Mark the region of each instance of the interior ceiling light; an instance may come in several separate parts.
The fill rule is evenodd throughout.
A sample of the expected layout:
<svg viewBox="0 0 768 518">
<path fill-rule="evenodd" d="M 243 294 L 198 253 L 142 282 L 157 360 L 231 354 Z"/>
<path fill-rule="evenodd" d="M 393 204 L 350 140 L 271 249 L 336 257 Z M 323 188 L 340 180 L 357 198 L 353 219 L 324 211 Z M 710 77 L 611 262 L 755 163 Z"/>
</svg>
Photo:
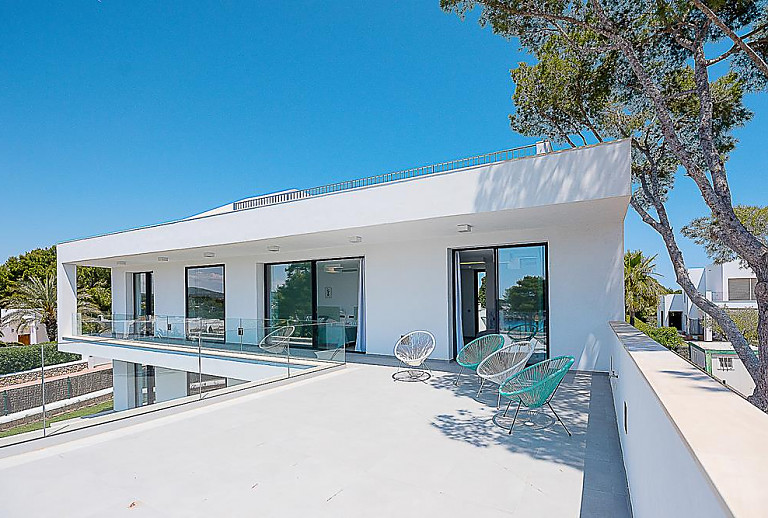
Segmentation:
<svg viewBox="0 0 768 518">
<path fill-rule="evenodd" d="M 324 266 L 324 270 L 325 272 L 330 274 L 341 273 L 344 271 L 342 265 L 340 264 L 335 264 L 331 265 L 326 265 Z"/>
<path fill-rule="evenodd" d="M 213 252 L 204 252 L 203 255 L 203 257 L 207 258 L 211 258 L 215 257 L 215 253 Z"/>
<path fill-rule="evenodd" d="M 358 243 L 362 241 L 362 237 L 360 236 L 349 236 L 348 239 L 350 243 Z"/>
<path fill-rule="evenodd" d="M 271 252 L 278 252 L 280 251 L 280 247 L 277 245 L 271 245 L 267 247 L 267 250 Z"/>
<path fill-rule="evenodd" d="M 169 260 L 170 259 L 166 256 L 158 256 L 157 260 L 160 262 L 168 262 Z"/>
<path fill-rule="evenodd" d="M 472 225 L 466 224 L 458 224 L 457 227 L 458 232 L 463 233 L 467 233 L 472 231 Z"/>
</svg>

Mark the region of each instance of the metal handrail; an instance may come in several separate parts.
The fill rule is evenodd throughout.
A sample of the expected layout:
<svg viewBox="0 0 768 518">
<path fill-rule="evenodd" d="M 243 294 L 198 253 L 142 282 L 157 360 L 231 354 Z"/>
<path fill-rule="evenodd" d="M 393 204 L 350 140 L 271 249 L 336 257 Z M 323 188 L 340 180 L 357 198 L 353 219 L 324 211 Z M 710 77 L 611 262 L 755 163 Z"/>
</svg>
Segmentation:
<svg viewBox="0 0 768 518">
<path fill-rule="evenodd" d="M 339 182 L 301 190 L 294 190 L 242 200 L 233 203 L 233 210 L 237 211 L 284 203 L 312 197 L 407 179 L 499 162 L 536 155 L 537 144 L 529 145 L 435 164 L 352 180 Z"/>
</svg>

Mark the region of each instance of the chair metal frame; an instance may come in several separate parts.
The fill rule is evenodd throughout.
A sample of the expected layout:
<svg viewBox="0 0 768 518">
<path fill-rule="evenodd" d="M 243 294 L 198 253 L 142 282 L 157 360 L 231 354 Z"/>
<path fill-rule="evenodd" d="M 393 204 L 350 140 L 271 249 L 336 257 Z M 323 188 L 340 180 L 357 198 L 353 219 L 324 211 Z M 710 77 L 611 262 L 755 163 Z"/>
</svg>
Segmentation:
<svg viewBox="0 0 768 518">
<path fill-rule="evenodd" d="M 288 325 L 286 326 L 280 326 L 263 337 L 258 344 L 258 347 L 267 353 L 278 354 L 288 351 L 290 338 L 295 331 L 295 326 Z"/>
<path fill-rule="evenodd" d="M 510 399 L 503 414 L 505 418 L 514 399 L 518 399 L 518 405 L 508 434 L 512 433 L 520 409 L 523 404 L 529 409 L 535 409 L 540 408 L 546 404 L 569 435 L 572 435 L 550 403 L 568 371 L 576 360 L 571 356 L 561 356 L 549 359 L 526 368 L 507 379 L 499 386 L 499 394 Z M 553 364 L 557 367 L 544 371 L 541 377 L 537 377 L 540 371 Z M 533 397 L 528 396 L 533 393 Z"/>
<path fill-rule="evenodd" d="M 416 330 L 401 336 L 396 343 L 393 349 L 394 356 L 401 362 L 398 371 L 393 374 L 392 378 L 398 381 L 425 381 L 433 376 L 432 372 L 426 361 L 435 349 L 436 343 L 435 337 L 431 332 L 423 330 Z M 415 337 L 419 337 L 419 343 L 414 344 L 410 343 Z M 405 371 L 409 376 L 403 378 L 398 375 Z"/>
<path fill-rule="evenodd" d="M 502 347 L 485 358 L 478 366 L 476 371 L 481 380 L 481 383 L 476 396 L 479 397 L 486 381 L 500 385 L 510 377 L 524 368 L 535 350 L 535 338 L 527 341 L 520 341 L 509 344 Z M 497 400 L 497 409 L 500 405 L 501 394 L 499 393 Z"/>
<path fill-rule="evenodd" d="M 454 382 L 454 385 L 458 386 L 464 370 L 471 369 L 476 371 L 478 366 L 490 355 L 502 348 L 505 343 L 505 339 L 503 335 L 499 334 L 489 334 L 476 338 L 465 345 L 459 352 L 456 357 L 456 362 L 461 366 Z"/>
</svg>

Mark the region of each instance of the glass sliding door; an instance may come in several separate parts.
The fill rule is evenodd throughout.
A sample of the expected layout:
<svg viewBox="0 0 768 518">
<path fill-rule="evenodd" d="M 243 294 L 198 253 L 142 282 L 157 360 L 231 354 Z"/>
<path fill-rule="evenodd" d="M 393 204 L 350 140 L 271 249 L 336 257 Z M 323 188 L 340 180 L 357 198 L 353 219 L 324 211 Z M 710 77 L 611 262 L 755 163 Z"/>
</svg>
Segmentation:
<svg viewBox="0 0 768 518">
<path fill-rule="evenodd" d="M 318 323 L 339 324 L 333 325 L 319 326 L 318 347 L 322 349 L 335 348 L 342 345 L 354 351 L 356 347 L 359 314 L 361 258 L 335 260 L 316 261 L 316 272 L 316 311 Z"/>
<path fill-rule="evenodd" d="M 534 353 L 547 354 L 548 323 L 547 290 L 547 262 L 545 245 L 532 245 L 503 248 L 497 250 L 498 284 L 499 330 L 511 336 L 533 334 L 541 344 Z"/>
<path fill-rule="evenodd" d="M 305 321 L 313 319 L 313 302 L 312 262 L 296 262 L 268 265 L 268 318 L 272 321 Z"/>
<path fill-rule="evenodd" d="M 153 315 L 153 297 L 152 274 L 151 272 L 133 273 L 133 317 L 136 319 Z"/>
<path fill-rule="evenodd" d="M 500 333 L 512 340 L 524 340 L 533 335 L 540 343 L 534 353 L 536 362 L 548 353 L 548 307 L 547 248 L 545 244 L 481 248 L 455 251 L 455 270 L 454 274 L 456 349 L 479 336 L 490 333 Z"/>
<path fill-rule="evenodd" d="M 225 337 L 225 292 L 224 265 L 192 267 L 186 268 L 186 297 L 187 337 L 191 339 L 197 339 L 198 335 L 202 335 L 203 340 L 224 341 Z"/>
<path fill-rule="evenodd" d="M 357 347 L 362 291 L 361 282 L 362 258 L 346 258 L 344 259 L 307 261 L 266 265 L 266 315 L 271 329 L 289 323 L 297 327 L 292 337 L 292 346 L 325 350 L 343 347 L 363 351 Z M 305 326 L 300 322 L 309 322 Z"/>
<path fill-rule="evenodd" d="M 132 273 L 133 307 L 134 332 L 141 336 L 151 336 L 153 332 L 151 321 L 154 314 L 154 303 L 152 273 L 150 272 Z"/>
</svg>

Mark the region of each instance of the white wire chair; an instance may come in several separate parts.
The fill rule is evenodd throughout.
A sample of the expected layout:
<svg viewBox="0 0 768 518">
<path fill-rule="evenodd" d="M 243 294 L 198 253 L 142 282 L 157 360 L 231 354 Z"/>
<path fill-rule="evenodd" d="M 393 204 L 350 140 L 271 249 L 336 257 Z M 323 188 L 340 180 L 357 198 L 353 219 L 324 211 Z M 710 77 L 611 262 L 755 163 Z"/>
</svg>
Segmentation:
<svg viewBox="0 0 768 518">
<path fill-rule="evenodd" d="M 505 346 L 491 354 L 480 363 L 477 368 L 477 374 L 481 379 L 481 383 L 476 396 L 479 396 L 486 381 L 501 386 L 508 378 L 524 369 L 528 361 L 532 355 L 537 344 L 536 339 L 529 339 L 531 340 L 515 342 L 509 345 Z M 499 408 L 501 395 L 499 392 L 497 403 L 497 408 Z"/>
<path fill-rule="evenodd" d="M 287 353 L 289 345 L 289 340 L 295 331 L 295 326 L 281 326 L 268 334 L 259 342 L 258 347 L 267 352 L 273 354 L 282 354 Z"/>
<path fill-rule="evenodd" d="M 425 363 L 426 360 L 434 350 L 436 344 L 434 335 L 427 331 L 420 330 L 411 332 L 400 337 L 394 347 L 394 355 L 400 362 L 400 367 L 398 371 L 392 375 L 393 379 L 405 381 L 423 381 L 430 378 L 432 374 L 430 369 Z M 407 372 L 407 376 L 403 377 L 398 376 L 403 372 Z"/>
</svg>

